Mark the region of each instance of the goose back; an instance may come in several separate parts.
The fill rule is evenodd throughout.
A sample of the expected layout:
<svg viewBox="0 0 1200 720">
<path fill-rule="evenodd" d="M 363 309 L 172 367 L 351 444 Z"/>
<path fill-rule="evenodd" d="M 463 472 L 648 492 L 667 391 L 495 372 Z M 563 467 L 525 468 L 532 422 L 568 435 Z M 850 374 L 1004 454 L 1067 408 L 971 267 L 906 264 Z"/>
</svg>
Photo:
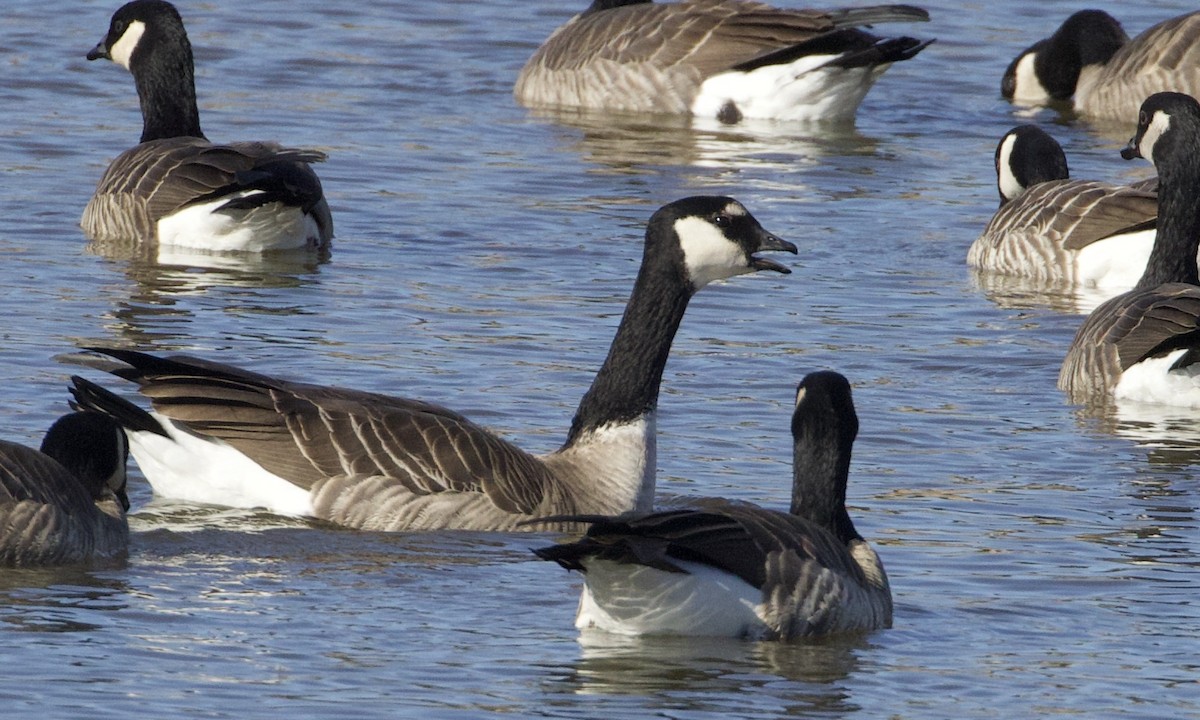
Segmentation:
<svg viewBox="0 0 1200 720">
<path fill-rule="evenodd" d="M 793 496 L 789 513 L 771 510 L 749 503 L 713 498 L 698 498 L 652 514 L 575 518 L 591 524 L 585 536 L 577 541 L 536 549 L 538 557 L 584 573 L 585 587 L 575 625 L 624 634 L 734 635 L 759 639 L 792 639 L 889 627 L 892 621 L 892 603 L 888 579 L 876 552 L 859 535 L 845 510 L 845 483 L 857 423 L 845 378 L 835 373 L 813 373 L 800 385 L 793 423 L 795 446 Z"/>
<path fill-rule="evenodd" d="M 705 81 L 727 71 L 750 71 L 770 65 L 789 65 L 802 56 L 813 56 L 812 64 L 792 72 L 793 77 L 832 61 L 842 52 L 858 53 L 844 67 L 881 65 L 911 57 L 927 44 L 910 38 L 898 39 L 881 50 L 880 39 L 852 27 L 876 22 L 928 20 L 928 13 L 910 6 L 877 6 L 840 11 L 779 9 L 752 0 L 687 0 L 675 3 L 633 3 L 610 6 L 594 5 L 553 32 L 526 63 L 515 82 L 514 94 L 519 102 L 530 107 L 557 106 L 602 109 L 611 111 L 698 114 L 694 105 Z M 788 81 L 777 80 L 781 88 Z"/>
<path fill-rule="evenodd" d="M 271 142 L 211 143 L 201 131 L 195 93 L 192 50 L 178 10 L 163 0 L 134 0 L 115 11 L 107 34 L 87 55 L 88 60 L 109 59 L 127 68 L 134 77 L 143 116 L 142 143 L 116 157 L 104 173 L 81 218 L 81 227 L 91 240 L 107 243 L 152 243 L 211 251 L 327 250 L 333 234 L 332 217 L 320 183 L 310 164 L 326 159 L 322 152 L 285 148 Z"/>
<path fill-rule="evenodd" d="M 650 219 L 637 279 L 608 354 L 579 405 L 563 447 L 551 453 L 534 456 L 455 412 L 428 402 L 279 379 L 188 356 L 160 357 L 128 350 L 94 348 L 119 362 L 97 362 L 113 374 L 136 383 L 155 409 L 152 414 L 82 378 L 74 378 L 72 392 L 78 406 L 113 416 L 127 428 L 135 457 L 158 494 L 196 502 L 266 508 L 282 513 L 314 516 L 352 527 L 384 530 L 444 528 L 490 530 L 529 529 L 522 522 L 550 515 L 583 513 L 612 514 L 651 506 L 656 460 L 655 420 L 660 383 L 670 348 L 691 296 L 710 281 L 765 270 L 789 273 L 786 267 L 754 253 L 769 250 L 796 252 L 795 246 L 765 231 L 741 204 L 728 197 L 698 196 L 663 205 Z"/>
<path fill-rule="evenodd" d="M 1200 187 L 1200 105 L 1192 97 L 1176 93 L 1158 93 L 1146 99 L 1140 109 L 1137 133 L 1122 154 L 1126 158 L 1150 156 L 1159 173 L 1159 224 L 1151 255 L 1137 287 L 1100 305 L 1083 323 L 1076 335 L 1060 370 L 1059 385 L 1077 403 L 1110 393 L 1118 398 L 1200 407 L 1200 275 L 1197 268 L 1197 252 L 1200 245 L 1200 210 L 1195 199 Z"/>
</svg>

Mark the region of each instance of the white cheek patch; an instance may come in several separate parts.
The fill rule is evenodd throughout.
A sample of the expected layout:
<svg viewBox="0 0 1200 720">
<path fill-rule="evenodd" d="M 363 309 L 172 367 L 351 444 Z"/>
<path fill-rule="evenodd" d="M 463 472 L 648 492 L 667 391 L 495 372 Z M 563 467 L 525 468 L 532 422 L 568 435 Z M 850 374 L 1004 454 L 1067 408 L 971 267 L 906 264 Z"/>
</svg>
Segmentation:
<svg viewBox="0 0 1200 720">
<path fill-rule="evenodd" d="M 1138 147 L 1140 154 L 1145 158 L 1153 162 L 1153 152 L 1155 144 L 1170 127 L 1170 116 L 1166 113 L 1160 110 L 1155 112 L 1143 135 Z"/>
<path fill-rule="evenodd" d="M 132 21 L 117 41 L 110 49 L 110 55 L 113 62 L 129 70 L 131 57 L 145 30 L 145 24 L 141 21 Z"/>
<path fill-rule="evenodd" d="M 742 248 L 725 236 L 721 229 L 704 219 L 697 217 L 687 217 L 676 221 L 674 227 L 680 242 L 689 278 L 699 289 L 712 281 L 750 272 L 746 257 Z"/>
<path fill-rule="evenodd" d="M 1015 71 L 1013 101 L 1025 103 L 1044 103 L 1051 100 L 1050 95 L 1037 77 L 1034 66 L 1035 54 L 1031 52 L 1026 54 L 1018 61 Z"/>
<path fill-rule="evenodd" d="M 1011 200 L 1023 193 L 1026 188 L 1018 181 L 1011 168 L 1011 159 L 1013 148 L 1017 139 L 1015 134 L 1009 134 L 1002 141 L 999 153 L 997 172 L 997 179 L 999 192 L 1006 200 Z"/>
</svg>

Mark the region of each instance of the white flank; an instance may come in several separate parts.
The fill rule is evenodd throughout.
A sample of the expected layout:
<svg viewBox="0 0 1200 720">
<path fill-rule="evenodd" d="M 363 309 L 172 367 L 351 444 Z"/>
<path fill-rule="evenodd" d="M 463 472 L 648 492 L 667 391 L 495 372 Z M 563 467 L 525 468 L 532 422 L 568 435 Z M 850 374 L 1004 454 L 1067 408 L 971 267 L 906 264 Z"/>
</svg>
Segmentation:
<svg viewBox="0 0 1200 720">
<path fill-rule="evenodd" d="M 795 121 L 824 121 L 852 119 L 870 87 L 890 64 L 871 67 L 843 68 L 829 65 L 838 55 L 804 56 L 787 65 L 769 65 L 747 72 L 726 72 L 708 78 L 702 85 L 691 107 L 692 115 L 715 118 L 728 103 L 733 103 L 744 118 Z"/>
<path fill-rule="evenodd" d="M 1136 364 L 1123 373 L 1113 391 L 1114 397 L 1118 399 L 1194 408 L 1200 408 L 1200 369 L 1195 365 L 1175 371 L 1168 370 L 1186 350 L 1180 349 L 1162 357 L 1149 359 Z"/>
<path fill-rule="evenodd" d="M 640 565 L 617 563 L 593 558 L 585 561 L 585 585 L 580 602 L 575 626 L 581 630 L 594 629 L 622 635 L 663 635 L 753 637 L 759 636 L 767 629 L 759 615 L 762 592 L 734 575 L 698 563 L 676 562 L 687 573 L 672 573 Z"/>
<path fill-rule="evenodd" d="M 262 252 L 276 250 L 315 248 L 318 243 L 319 233 L 315 220 L 299 208 L 278 203 L 272 203 L 247 210 L 217 210 L 231 199 L 257 194 L 262 191 L 253 190 L 231 195 L 207 203 L 192 205 L 159 220 L 157 228 L 159 246 L 170 246 L 217 252 Z"/>
<path fill-rule="evenodd" d="M 1015 134 L 1009 134 L 1003 138 L 999 151 L 998 176 L 998 188 L 1001 195 L 1010 201 L 1022 194 L 1026 188 L 1018 181 L 1013 172 L 1010 164 L 1012 152 L 1017 138 Z"/>
<path fill-rule="evenodd" d="M 241 508 L 263 508 L 275 513 L 296 516 L 312 515 L 313 511 L 309 492 L 269 472 L 223 441 L 191 433 L 157 413 L 151 413 L 170 434 L 170 438 L 147 432 L 129 432 L 130 449 L 142 472 L 158 496 L 190 502 Z"/>
<path fill-rule="evenodd" d="M 145 30 L 145 24 L 138 19 L 129 24 L 125 31 L 117 41 L 110 47 L 109 54 L 112 61 L 128 70 L 130 66 L 131 57 Z"/>
<path fill-rule="evenodd" d="M 1037 77 L 1034 66 L 1035 53 L 1025 53 L 1018 62 L 1015 71 L 1015 83 L 1012 101 L 1027 104 L 1042 104 L 1051 101 L 1051 96 Z"/>
<path fill-rule="evenodd" d="M 1143 274 L 1150 255 L 1156 233 L 1154 229 L 1117 235 L 1084 247 L 1076 256 L 1076 281 L 1084 286 L 1125 291 L 1134 287 Z"/>
<path fill-rule="evenodd" d="M 697 217 L 685 217 L 676 221 L 674 227 L 684 254 L 685 264 L 689 277 L 697 289 L 703 287 L 712 281 L 750 272 L 745 251 L 736 243 L 727 238 L 722 230 L 706 219 Z"/>
</svg>

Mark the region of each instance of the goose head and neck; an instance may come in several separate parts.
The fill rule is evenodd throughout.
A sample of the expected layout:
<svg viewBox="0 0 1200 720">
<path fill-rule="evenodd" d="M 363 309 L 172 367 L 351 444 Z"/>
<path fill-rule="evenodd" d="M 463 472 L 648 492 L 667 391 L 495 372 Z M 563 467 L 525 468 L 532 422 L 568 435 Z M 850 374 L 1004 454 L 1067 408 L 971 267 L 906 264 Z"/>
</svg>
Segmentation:
<svg viewBox="0 0 1200 720">
<path fill-rule="evenodd" d="M 1002 95 L 1011 100 L 1033 102 L 1068 101 L 1076 92 L 1082 74 L 1093 72 L 1104 66 L 1129 39 L 1119 22 L 1108 13 L 1098 10 L 1082 10 L 1068 17 L 1053 35 L 1032 45 L 1015 58 L 1006 70 L 1001 83 Z"/>
<path fill-rule="evenodd" d="M 692 296 L 705 285 L 721 279 L 764 270 L 789 273 L 787 267 L 754 254 L 761 251 L 797 252 L 796 246 L 766 231 L 741 203 L 729 197 L 697 196 L 673 202 L 656 211 L 647 225 L 642 263 L 629 300 L 606 359 L 578 407 L 565 444 L 555 455 L 576 465 L 593 467 L 592 477 L 606 475 L 600 466 L 610 466 L 613 478 L 628 478 L 631 466 L 641 478 L 639 487 L 619 490 L 596 483 L 595 492 L 615 498 L 633 492 L 633 505 L 647 508 L 654 490 L 655 458 L 655 416 L 661 380 L 672 342 Z"/>
<path fill-rule="evenodd" d="M 128 511 L 130 504 L 126 491 L 127 477 L 128 443 L 124 432 L 116 420 L 104 414 L 93 412 L 77 412 L 59 417 L 47 432 L 40 447 L 41 452 L 55 460 L 80 481 L 93 500 L 101 503 L 112 497 L 120 504 L 121 512 Z"/>
<path fill-rule="evenodd" d="M 181 17 L 174 6 L 163 0 L 135 0 L 121 7 L 112 17 L 107 35 L 86 55 L 88 60 L 109 59 L 130 71 L 135 80 L 143 117 L 143 130 L 141 142 L 174 137 L 206 138 L 200 128 L 194 81 L 193 53 Z"/>
<path fill-rule="evenodd" d="M 1036 125 L 1028 124 L 1011 129 L 998 143 L 994 159 L 1001 206 L 1014 199 L 1034 185 L 1048 181 L 1069 179 L 1069 171 L 1064 151 L 1056 140 Z"/>
<path fill-rule="evenodd" d="M 843 543 L 861 539 L 845 507 L 848 478 L 853 444 L 857 435 L 859 423 L 852 399 L 850 385 L 845 377 L 836 372 L 824 371 L 808 374 L 798 386 L 792 424 L 794 444 L 793 485 L 790 513 L 808 520 L 831 532 Z"/>
<path fill-rule="evenodd" d="M 1137 285 L 1137 289 L 1148 289 L 1167 283 L 1184 283 L 1200 285 L 1197 266 L 1197 251 L 1200 244 L 1200 203 L 1196 200 L 1200 189 L 1200 103 L 1190 96 L 1178 93 L 1165 92 L 1152 95 L 1141 105 L 1136 134 L 1121 152 L 1123 159 L 1142 157 L 1152 161 L 1159 175 L 1158 201 L 1159 205 L 1157 234 L 1144 274 Z"/>
</svg>

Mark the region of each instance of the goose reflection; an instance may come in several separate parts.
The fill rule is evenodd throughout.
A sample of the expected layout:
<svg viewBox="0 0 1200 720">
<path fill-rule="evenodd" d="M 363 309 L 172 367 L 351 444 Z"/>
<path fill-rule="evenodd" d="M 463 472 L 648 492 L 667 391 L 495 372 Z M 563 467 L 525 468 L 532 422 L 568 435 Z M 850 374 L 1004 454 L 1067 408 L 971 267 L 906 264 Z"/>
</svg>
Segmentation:
<svg viewBox="0 0 1200 720">
<path fill-rule="evenodd" d="M 301 250 L 258 254 L 236 253 L 213 253 L 139 246 L 132 244 L 91 242 L 86 249 L 88 253 L 109 260 L 120 268 L 127 281 L 127 299 L 116 302 L 110 313 L 108 342 L 115 337 L 123 344 L 146 348 L 157 348 L 188 340 L 195 335 L 193 302 L 203 303 L 206 295 L 219 294 L 226 296 L 223 307 L 237 306 L 244 313 L 270 316 L 307 314 L 312 311 L 289 295 L 280 297 L 279 290 L 302 288 L 317 283 L 320 267 L 329 259 Z"/>
<path fill-rule="evenodd" d="M 859 651 L 871 647 L 868 637 L 858 635 L 842 636 L 801 643 L 753 643 L 727 638 L 624 637 L 597 631 L 584 631 L 578 637 L 581 653 L 562 680 L 572 687 L 573 693 L 657 696 L 677 708 L 680 702 L 695 710 L 719 710 L 732 697 L 753 697 L 763 686 L 785 680 L 796 684 L 788 693 L 795 708 L 840 713 L 861 709 L 847 700 L 849 694 L 841 684 L 856 671 Z M 778 700 L 779 689 L 771 693 Z"/>
<path fill-rule="evenodd" d="M 823 156 L 847 154 L 875 154 L 877 141 L 858 133 L 851 124 L 784 123 L 769 121 L 744 121 L 736 126 L 684 116 L 604 113 L 567 109 L 542 109 L 530 111 L 530 117 L 558 126 L 559 141 L 577 151 L 582 158 L 616 174 L 644 174 L 648 166 L 691 166 L 716 169 L 757 167 L 772 173 L 796 173 L 817 165 Z M 804 183 L 788 184 L 794 190 L 801 190 Z"/>
</svg>

